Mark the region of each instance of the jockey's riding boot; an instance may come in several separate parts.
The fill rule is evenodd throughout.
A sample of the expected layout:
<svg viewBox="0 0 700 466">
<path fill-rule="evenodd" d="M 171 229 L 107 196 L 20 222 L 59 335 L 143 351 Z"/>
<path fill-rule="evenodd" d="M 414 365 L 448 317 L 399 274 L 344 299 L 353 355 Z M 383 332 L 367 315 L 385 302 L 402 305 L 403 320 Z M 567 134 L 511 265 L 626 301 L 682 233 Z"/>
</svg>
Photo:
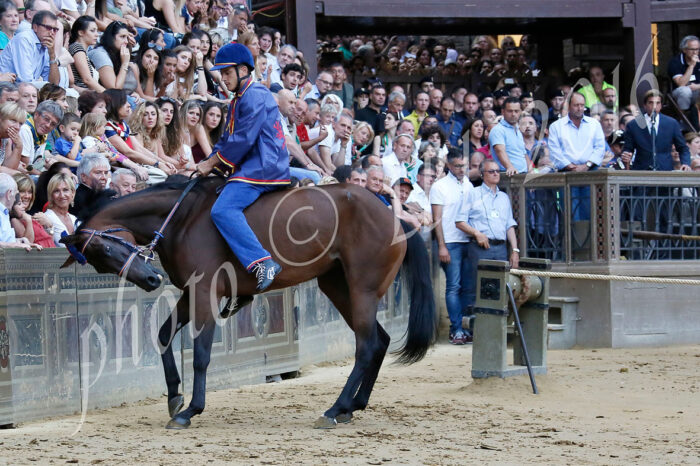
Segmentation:
<svg viewBox="0 0 700 466">
<path fill-rule="evenodd" d="M 267 259 L 254 265 L 251 271 L 256 275 L 257 281 L 257 290 L 261 292 L 268 288 L 273 282 L 277 274 L 280 274 L 282 267 L 271 259 Z"/>
</svg>

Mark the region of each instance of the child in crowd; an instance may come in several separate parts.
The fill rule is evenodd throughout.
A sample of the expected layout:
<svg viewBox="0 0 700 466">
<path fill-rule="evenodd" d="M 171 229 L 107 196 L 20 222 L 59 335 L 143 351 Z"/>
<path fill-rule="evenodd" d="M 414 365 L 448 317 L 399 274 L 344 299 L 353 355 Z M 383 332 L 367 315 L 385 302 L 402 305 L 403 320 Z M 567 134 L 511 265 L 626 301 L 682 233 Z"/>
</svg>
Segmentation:
<svg viewBox="0 0 700 466">
<path fill-rule="evenodd" d="M 83 150 L 100 153 L 108 158 L 112 165 L 119 164 L 134 171 L 140 181 L 146 181 L 149 175 L 147 170 L 130 160 L 118 151 L 109 141 L 105 135 L 107 121 L 103 113 L 88 113 L 83 118 L 79 134 L 82 139 L 81 145 Z"/>
<path fill-rule="evenodd" d="M 54 149 L 58 155 L 56 159 L 65 163 L 72 168 L 77 168 L 81 157 L 81 138 L 79 134 L 81 126 L 81 121 L 79 116 L 74 113 L 65 113 L 65 114 L 59 125 L 59 129 L 60 137 L 55 140 Z"/>
</svg>

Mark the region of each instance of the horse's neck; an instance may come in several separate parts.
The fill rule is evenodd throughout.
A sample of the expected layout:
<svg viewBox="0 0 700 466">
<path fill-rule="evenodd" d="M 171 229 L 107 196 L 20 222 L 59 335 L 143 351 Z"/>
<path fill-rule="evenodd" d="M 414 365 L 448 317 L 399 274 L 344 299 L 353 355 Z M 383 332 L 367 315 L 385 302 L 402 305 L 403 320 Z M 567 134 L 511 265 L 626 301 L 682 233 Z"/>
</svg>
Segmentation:
<svg viewBox="0 0 700 466">
<path fill-rule="evenodd" d="M 128 202 L 117 202 L 109 206 L 100 217 L 103 229 L 112 228 L 124 228 L 132 233 L 137 243 L 142 244 L 148 243 L 153 239 L 155 231 L 160 229 L 163 223 L 176 201 L 177 192 L 172 190 L 173 196 L 159 196 L 155 199 L 150 199 L 143 197 L 130 198 Z"/>
</svg>

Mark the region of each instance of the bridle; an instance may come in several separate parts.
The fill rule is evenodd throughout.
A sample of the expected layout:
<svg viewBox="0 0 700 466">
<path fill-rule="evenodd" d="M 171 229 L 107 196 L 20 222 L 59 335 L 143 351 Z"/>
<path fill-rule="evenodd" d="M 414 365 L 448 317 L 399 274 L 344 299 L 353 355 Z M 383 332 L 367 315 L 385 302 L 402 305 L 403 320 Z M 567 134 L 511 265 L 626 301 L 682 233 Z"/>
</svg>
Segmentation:
<svg viewBox="0 0 700 466">
<path fill-rule="evenodd" d="M 115 242 L 127 248 L 131 253 L 119 271 L 118 275 L 120 278 L 133 262 L 136 257 L 142 257 L 146 264 L 155 259 L 155 250 L 160 240 L 164 238 L 163 232 L 169 223 L 185 197 L 191 190 L 197 182 L 198 178 L 192 178 L 187 185 L 159 229 L 154 232 L 154 237 L 147 246 L 138 246 L 118 236 L 111 234 L 118 232 L 130 232 L 125 228 L 111 228 L 103 231 L 99 230 L 84 228 L 80 229 L 75 233 L 90 234 L 80 250 L 71 245 L 67 245 L 70 254 L 83 266 L 87 261 L 84 254 L 91 240 L 96 236 L 108 240 Z"/>
</svg>

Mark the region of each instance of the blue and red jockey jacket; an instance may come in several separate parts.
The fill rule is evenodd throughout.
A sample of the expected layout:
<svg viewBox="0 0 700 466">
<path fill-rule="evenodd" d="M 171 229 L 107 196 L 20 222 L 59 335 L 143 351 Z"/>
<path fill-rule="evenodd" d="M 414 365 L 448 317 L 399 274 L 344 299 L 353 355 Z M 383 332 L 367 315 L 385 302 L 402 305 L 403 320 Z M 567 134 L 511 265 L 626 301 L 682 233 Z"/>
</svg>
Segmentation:
<svg viewBox="0 0 700 466">
<path fill-rule="evenodd" d="M 231 172 L 227 182 L 233 181 L 264 185 L 288 185 L 290 180 L 289 163 L 289 156 L 286 146 L 284 132 L 278 106 L 270 91 L 262 85 L 254 82 L 249 78 L 242 82 L 239 90 L 230 104 L 222 136 L 214 147 L 211 156 L 217 157 Z"/>
</svg>

